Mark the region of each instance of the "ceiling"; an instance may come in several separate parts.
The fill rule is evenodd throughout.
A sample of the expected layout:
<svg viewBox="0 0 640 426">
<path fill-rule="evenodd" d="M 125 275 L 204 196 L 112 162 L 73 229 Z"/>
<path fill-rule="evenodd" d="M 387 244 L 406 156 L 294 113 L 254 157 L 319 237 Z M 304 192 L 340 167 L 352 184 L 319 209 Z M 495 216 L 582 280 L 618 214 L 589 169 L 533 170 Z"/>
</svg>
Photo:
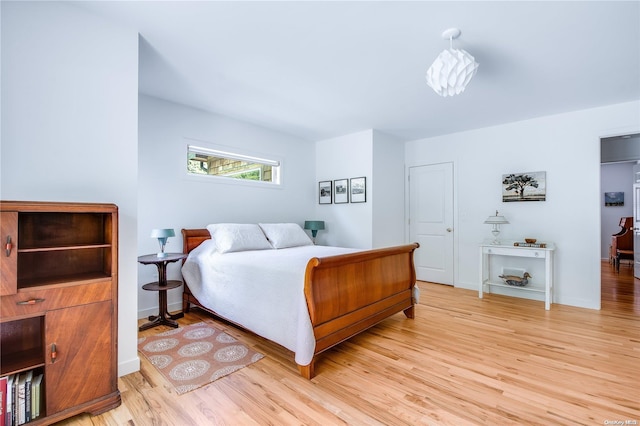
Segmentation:
<svg viewBox="0 0 640 426">
<path fill-rule="evenodd" d="M 640 1 L 494 1 L 449 2 L 419 1 L 286 1 L 282 2 L 158 1 L 87 1 L 72 4 L 136 29 L 140 34 L 139 89 L 141 93 L 214 112 L 310 140 L 320 140 L 373 128 L 407 141 L 548 115 L 640 99 Z M 445 28 L 458 27 L 463 33 L 452 45 L 467 50 L 479 64 L 478 72 L 462 95 L 442 98 L 426 85 L 424 74 L 437 55 L 450 44 L 440 37 Z"/>
</svg>

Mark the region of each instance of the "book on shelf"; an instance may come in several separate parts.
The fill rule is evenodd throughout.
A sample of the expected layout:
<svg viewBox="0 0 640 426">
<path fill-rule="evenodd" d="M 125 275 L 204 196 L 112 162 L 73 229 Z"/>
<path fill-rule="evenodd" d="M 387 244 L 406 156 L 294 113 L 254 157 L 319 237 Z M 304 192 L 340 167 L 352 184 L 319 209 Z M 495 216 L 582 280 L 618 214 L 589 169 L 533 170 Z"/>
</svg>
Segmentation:
<svg viewBox="0 0 640 426">
<path fill-rule="evenodd" d="M 25 423 L 32 421 L 32 412 L 31 408 L 32 404 L 32 389 L 33 369 L 25 373 L 26 376 L 25 381 Z"/>
<path fill-rule="evenodd" d="M 19 424 L 19 395 L 18 397 L 19 389 L 19 384 L 20 374 L 13 374 L 12 391 L 12 399 L 11 403 L 12 415 L 12 422 L 9 426 L 15 426 Z"/>
<path fill-rule="evenodd" d="M 42 384 L 43 374 L 39 374 L 33 379 L 32 386 L 32 418 L 34 419 L 40 417 L 41 397 L 41 388 Z"/>
<path fill-rule="evenodd" d="M 0 377 L 0 424 L 5 423 L 6 413 L 6 406 L 7 400 L 6 396 L 7 388 L 7 380 L 8 380 L 7 376 L 2 376 L 4 377 Z"/>
<path fill-rule="evenodd" d="M 7 407 L 4 425 L 7 426 L 12 426 L 15 422 L 15 412 L 16 414 L 15 406 L 16 402 L 14 393 L 15 387 L 12 382 L 15 380 L 15 376 L 13 374 L 7 377 L 7 397 L 6 395 L 7 403 Z"/>
<path fill-rule="evenodd" d="M 43 373 L 39 373 L 38 370 L 30 370 L 25 372 L 5 376 L 0 378 L 0 391 L 2 392 L 0 409 L 2 410 L 0 418 L 0 426 L 18 426 L 26 424 L 40 416 L 41 406 L 42 402 L 41 395 L 43 377 Z"/>
<path fill-rule="evenodd" d="M 26 408 L 25 410 L 26 394 L 25 390 L 26 388 L 26 373 L 22 373 L 18 375 L 17 384 L 17 420 L 16 424 L 19 425 L 26 423 Z"/>
<path fill-rule="evenodd" d="M 541 248 L 546 248 L 548 244 L 544 243 L 536 243 L 518 242 L 514 242 L 514 246 L 521 247 Z"/>
</svg>

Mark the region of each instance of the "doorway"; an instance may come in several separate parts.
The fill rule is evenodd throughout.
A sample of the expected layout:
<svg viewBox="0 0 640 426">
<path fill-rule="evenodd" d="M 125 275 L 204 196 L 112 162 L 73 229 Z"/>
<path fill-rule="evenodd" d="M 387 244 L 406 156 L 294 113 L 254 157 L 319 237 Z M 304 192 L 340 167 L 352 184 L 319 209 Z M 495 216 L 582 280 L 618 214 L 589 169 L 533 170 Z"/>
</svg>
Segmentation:
<svg viewBox="0 0 640 426">
<path fill-rule="evenodd" d="M 619 225 L 621 218 L 632 217 L 637 213 L 634 208 L 637 202 L 634 185 L 640 177 L 640 134 L 630 134 L 612 137 L 601 138 L 601 161 L 600 186 L 602 195 L 601 212 L 601 256 L 603 260 L 601 267 L 601 300 L 603 304 L 611 295 L 612 288 L 616 288 L 617 284 L 624 285 L 625 280 L 634 280 L 634 265 L 640 261 L 640 238 L 636 238 L 633 247 L 636 260 L 624 261 L 620 266 L 620 272 L 616 272 L 614 265 L 610 262 L 611 256 L 615 256 L 615 252 L 610 254 L 611 236 L 621 230 Z M 640 277 L 640 267 L 638 267 L 635 275 Z M 616 201 L 607 203 L 607 198 L 610 202 L 613 196 Z M 609 284 L 605 289 L 605 279 Z M 620 282 L 616 283 L 617 276 Z"/>
</svg>

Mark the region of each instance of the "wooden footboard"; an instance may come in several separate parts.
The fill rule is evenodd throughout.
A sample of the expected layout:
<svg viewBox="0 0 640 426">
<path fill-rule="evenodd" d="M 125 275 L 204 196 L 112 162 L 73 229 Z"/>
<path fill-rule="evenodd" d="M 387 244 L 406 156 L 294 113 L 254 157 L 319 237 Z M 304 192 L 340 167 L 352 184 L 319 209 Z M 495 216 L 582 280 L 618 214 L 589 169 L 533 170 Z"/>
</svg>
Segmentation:
<svg viewBox="0 0 640 426">
<path fill-rule="evenodd" d="M 300 373 L 309 380 L 313 377 L 317 355 L 335 345 L 371 327 L 381 321 L 401 311 L 409 318 L 414 318 L 413 288 L 416 281 L 413 254 L 419 243 L 405 245 L 342 255 L 310 259 L 306 267 L 304 290 L 306 301 L 315 335 L 316 345 L 314 356 L 310 364 L 305 366 L 298 365 Z M 207 229 L 183 229 L 183 252 L 188 253 L 210 237 Z M 211 313 L 217 314 L 205 307 L 193 296 L 185 282 L 183 297 L 183 310 L 188 313 L 190 303 L 196 304 Z"/>
<path fill-rule="evenodd" d="M 209 231 L 206 229 L 182 229 L 181 231 L 183 238 L 183 253 L 189 253 L 203 242 L 211 238 Z M 214 314 L 216 314 L 201 304 L 192 294 L 185 281 L 183 288 L 183 312 L 188 313 L 190 309 L 190 305 L 193 304 L 205 310 Z"/>
<path fill-rule="evenodd" d="M 414 312 L 413 287 L 416 281 L 413 254 L 418 245 L 414 243 L 408 245 L 372 250 L 343 255 L 311 259 L 307 265 L 304 291 L 316 341 L 315 357 L 308 366 L 299 366 L 300 374 L 309 379 L 314 376 L 314 364 L 318 354 L 339 343 L 369 328 L 388 317 L 401 311 L 409 318 L 413 318 Z"/>
</svg>

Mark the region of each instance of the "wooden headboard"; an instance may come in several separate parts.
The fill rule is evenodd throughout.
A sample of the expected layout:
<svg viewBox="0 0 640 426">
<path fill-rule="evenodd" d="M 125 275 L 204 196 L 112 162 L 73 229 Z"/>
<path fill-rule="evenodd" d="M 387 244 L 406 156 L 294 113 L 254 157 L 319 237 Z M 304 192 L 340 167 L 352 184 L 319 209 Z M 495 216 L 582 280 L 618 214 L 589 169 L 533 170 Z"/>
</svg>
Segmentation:
<svg viewBox="0 0 640 426">
<path fill-rule="evenodd" d="M 197 247 L 203 242 L 211 238 L 209 231 L 206 229 L 182 229 L 183 243 L 183 253 L 187 254 Z"/>
</svg>

